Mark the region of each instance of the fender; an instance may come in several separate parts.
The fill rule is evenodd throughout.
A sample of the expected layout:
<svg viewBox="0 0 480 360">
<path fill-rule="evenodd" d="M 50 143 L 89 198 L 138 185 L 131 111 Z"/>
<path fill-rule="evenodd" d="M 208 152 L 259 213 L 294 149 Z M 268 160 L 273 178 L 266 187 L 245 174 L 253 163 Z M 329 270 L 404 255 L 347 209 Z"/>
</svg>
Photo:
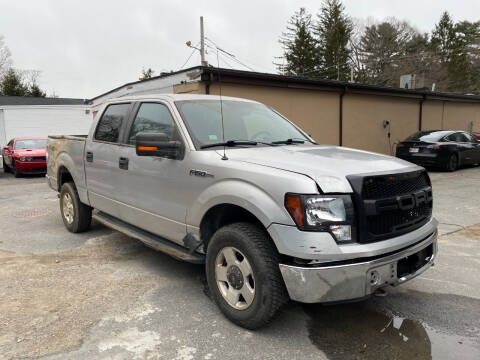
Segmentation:
<svg viewBox="0 0 480 360">
<path fill-rule="evenodd" d="M 80 201 L 85 204 L 90 205 L 88 197 L 84 175 L 86 175 L 80 170 L 84 170 L 84 166 L 76 166 L 73 160 L 69 154 L 65 151 L 59 153 L 55 161 L 55 173 L 57 177 L 56 181 L 58 190 L 59 192 L 61 189 L 59 172 L 61 167 L 66 168 L 71 175 L 76 186 Z"/>
<path fill-rule="evenodd" d="M 202 219 L 209 209 L 217 205 L 224 204 L 230 204 L 239 206 L 252 213 L 266 228 L 272 223 L 280 223 L 288 225 L 295 225 L 292 219 L 283 205 L 283 199 L 281 199 L 282 205 L 277 202 L 266 192 L 254 184 L 243 180 L 235 179 L 226 179 L 213 184 L 202 192 L 193 204 L 191 208 L 187 210 L 187 226 L 191 226 L 198 229 Z"/>
</svg>

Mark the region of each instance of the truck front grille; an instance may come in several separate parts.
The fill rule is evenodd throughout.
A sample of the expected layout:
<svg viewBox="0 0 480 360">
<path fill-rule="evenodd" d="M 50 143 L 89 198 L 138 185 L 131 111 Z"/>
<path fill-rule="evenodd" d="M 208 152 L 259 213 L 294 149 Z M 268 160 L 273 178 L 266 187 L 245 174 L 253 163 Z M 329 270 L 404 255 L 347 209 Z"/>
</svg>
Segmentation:
<svg viewBox="0 0 480 360">
<path fill-rule="evenodd" d="M 411 193 L 429 186 L 429 184 L 425 172 L 416 173 L 410 173 L 398 175 L 393 175 L 370 177 L 364 179 L 362 195 L 364 199 L 380 199 L 405 194 Z"/>
<path fill-rule="evenodd" d="M 46 157 L 45 156 L 42 156 L 38 157 L 32 157 L 32 161 L 46 161 Z"/>
<path fill-rule="evenodd" d="M 359 223 L 358 241 L 362 243 L 368 243 L 392 238 L 417 229 L 429 221 L 432 215 L 432 191 L 429 178 L 425 171 L 416 171 L 415 172 L 372 176 L 352 176 L 348 177 L 354 191 L 354 198 L 357 214 L 357 219 Z"/>
<path fill-rule="evenodd" d="M 367 216 L 367 222 L 368 230 L 371 235 L 370 237 L 383 236 L 391 234 L 393 235 L 397 232 L 405 229 L 409 229 L 414 226 L 422 223 L 430 218 L 432 210 L 428 204 L 423 204 L 410 210 L 395 210 L 382 214 L 370 216 Z"/>
</svg>

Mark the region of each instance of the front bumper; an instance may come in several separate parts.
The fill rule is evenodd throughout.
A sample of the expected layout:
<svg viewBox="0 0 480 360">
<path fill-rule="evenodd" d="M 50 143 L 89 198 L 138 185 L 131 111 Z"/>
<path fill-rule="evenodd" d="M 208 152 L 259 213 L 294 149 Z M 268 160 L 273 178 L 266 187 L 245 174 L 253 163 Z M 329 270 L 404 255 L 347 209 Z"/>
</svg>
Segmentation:
<svg viewBox="0 0 480 360">
<path fill-rule="evenodd" d="M 19 172 L 24 173 L 38 174 L 42 173 L 46 173 L 46 161 L 36 161 L 24 162 L 16 161 L 16 163 L 15 164 Z"/>
<path fill-rule="evenodd" d="M 391 285 L 395 286 L 403 283 L 419 275 L 433 265 L 437 252 L 437 230 L 415 244 L 385 256 L 378 256 L 368 259 L 352 260 L 340 262 L 332 266 L 326 264 L 322 266 L 308 267 L 280 264 L 280 269 L 286 286 L 291 299 L 301 302 L 310 303 L 344 301 L 366 297 L 374 292 L 379 288 Z M 410 272 L 405 272 L 406 257 L 410 259 L 424 258 L 420 265 Z"/>
</svg>

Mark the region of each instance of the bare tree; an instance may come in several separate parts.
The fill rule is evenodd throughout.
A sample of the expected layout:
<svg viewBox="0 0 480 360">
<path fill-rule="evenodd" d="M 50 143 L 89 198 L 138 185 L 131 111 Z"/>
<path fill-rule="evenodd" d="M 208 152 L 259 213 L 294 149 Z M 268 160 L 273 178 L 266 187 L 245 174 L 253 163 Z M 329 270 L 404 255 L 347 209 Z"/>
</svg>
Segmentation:
<svg viewBox="0 0 480 360">
<path fill-rule="evenodd" d="M 4 38 L 1 34 L 0 36 L 0 78 L 2 78 L 10 67 L 11 67 L 12 63 L 11 58 L 11 53 L 9 49 L 5 43 Z"/>
</svg>

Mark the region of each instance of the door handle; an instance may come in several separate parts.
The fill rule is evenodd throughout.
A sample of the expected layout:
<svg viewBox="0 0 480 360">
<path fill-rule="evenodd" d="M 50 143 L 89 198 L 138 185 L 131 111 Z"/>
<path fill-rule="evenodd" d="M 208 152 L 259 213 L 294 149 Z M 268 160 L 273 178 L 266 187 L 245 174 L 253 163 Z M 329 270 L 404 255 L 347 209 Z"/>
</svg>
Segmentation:
<svg viewBox="0 0 480 360">
<path fill-rule="evenodd" d="M 128 167 L 129 159 L 124 157 L 120 157 L 119 160 L 119 168 L 121 169 L 128 170 Z"/>
<path fill-rule="evenodd" d="M 89 162 L 93 162 L 93 152 L 88 151 L 86 154 L 86 161 Z"/>
</svg>

